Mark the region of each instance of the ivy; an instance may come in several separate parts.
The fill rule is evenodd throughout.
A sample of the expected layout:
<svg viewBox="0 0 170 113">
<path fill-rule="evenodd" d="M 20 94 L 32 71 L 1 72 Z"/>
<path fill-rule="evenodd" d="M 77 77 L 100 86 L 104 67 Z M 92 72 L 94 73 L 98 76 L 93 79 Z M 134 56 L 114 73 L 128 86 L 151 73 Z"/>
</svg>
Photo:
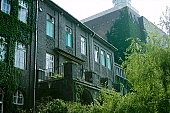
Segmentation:
<svg viewBox="0 0 170 113">
<path fill-rule="evenodd" d="M 113 25 L 107 33 L 106 35 L 108 39 L 109 44 L 110 43 L 117 48 L 118 48 L 118 51 L 115 52 L 115 62 L 119 64 L 121 64 L 125 59 L 124 51 L 125 53 L 126 51 L 126 47 L 127 49 L 129 45 L 130 47 L 131 42 L 130 40 L 126 40 L 131 37 L 135 38 L 139 38 L 141 39 L 140 27 L 138 23 L 135 19 L 130 16 L 132 15 L 130 15 L 127 7 L 124 8 L 120 10 L 120 15 L 118 19 L 113 23 Z M 121 61 L 120 59 L 121 57 Z"/>
<path fill-rule="evenodd" d="M 3 88 L 4 93 L 5 91 L 4 102 L 4 106 L 5 112 L 11 113 L 15 109 L 12 101 L 13 101 L 12 97 L 15 91 L 18 89 L 20 80 L 23 75 L 23 71 L 19 69 L 14 67 L 14 62 L 15 46 L 16 42 L 18 42 L 23 44 L 26 46 L 30 45 L 32 41 L 32 35 L 34 22 L 35 12 L 35 8 L 33 5 L 33 0 L 25 0 L 25 2 L 27 2 L 29 6 L 28 24 L 26 24 L 22 22 L 18 19 L 18 15 L 19 1 L 17 0 L 12 0 L 10 1 L 11 5 L 11 10 L 10 15 L 0 11 L 0 36 L 5 38 L 5 40 L 6 46 L 5 44 L 6 50 L 5 59 L 4 61 L 0 61 L 0 87 Z M 0 44 L 1 44 L 5 43 L 1 41 Z"/>
<path fill-rule="evenodd" d="M 30 34 L 32 30 L 30 26 L 20 21 L 13 16 L 6 14 L 1 11 L 0 12 L 0 36 L 5 37 L 9 37 L 14 41 L 16 41 L 21 42 L 26 45 L 30 44 L 31 40 Z"/>
</svg>

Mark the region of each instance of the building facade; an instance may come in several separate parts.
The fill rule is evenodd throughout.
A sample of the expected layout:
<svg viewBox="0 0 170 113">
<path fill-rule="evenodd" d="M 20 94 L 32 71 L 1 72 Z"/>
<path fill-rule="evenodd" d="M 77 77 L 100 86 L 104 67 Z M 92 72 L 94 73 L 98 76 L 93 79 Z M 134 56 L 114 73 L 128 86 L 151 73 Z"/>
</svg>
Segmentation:
<svg viewBox="0 0 170 113">
<path fill-rule="evenodd" d="M 103 87 L 108 87 L 106 88 L 112 89 L 115 81 L 115 72 L 114 53 L 117 49 L 85 25 L 51 1 L 43 0 L 45 1 L 39 1 L 38 24 L 38 29 L 37 54 L 37 85 L 36 94 L 38 101 L 42 98 L 50 96 L 53 98 L 60 98 L 69 101 L 79 101 L 85 104 L 91 104 L 98 95 L 99 90 Z"/>
<path fill-rule="evenodd" d="M 9 112 L 14 112 L 13 110 L 17 108 L 27 109 L 33 108 L 35 111 L 38 102 L 47 97 L 58 98 L 69 101 L 76 101 L 85 104 L 94 103 L 94 100 L 98 95 L 101 88 L 115 89 L 123 94 L 127 93 L 127 80 L 123 72 L 123 70 L 119 65 L 114 63 L 114 53 L 117 49 L 96 33 L 53 2 L 48 0 L 39 0 L 35 1 L 25 0 L 1 0 L 0 23 L 0 63 L 1 67 L 0 95 L 0 113 Z M 116 81 L 118 79 L 124 82 L 124 87 Z M 124 78 L 124 79 L 117 78 L 119 77 Z M 13 107 L 10 107 L 12 103 Z"/>
<path fill-rule="evenodd" d="M 0 77 L 1 75 L 0 82 L 0 111 L 1 113 L 8 112 L 14 112 L 14 107 L 16 110 L 16 107 L 21 108 L 29 108 L 32 104 L 30 100 L 33 100 L 32 95 L 34 94 L 30 91 L 33 90 L 32 84 L 33 83 L 29 81 L 33 81 L 34 77 L 29 75 L 31 75 L 35 72 L 33 67 L 34 63 L 32 57 L 30 56 L 35 54 L 31 52 L 31 43 L 34 36 L 33 32 L 34 25 L 35 19 L 34 21 L 35 16 L 34 7 L 32 7 L 36 4 L 31 0 L 27 1 L 23 0 L 1 0 L 0 3 L 0 41 L 0 66 Z"/>
</svg>

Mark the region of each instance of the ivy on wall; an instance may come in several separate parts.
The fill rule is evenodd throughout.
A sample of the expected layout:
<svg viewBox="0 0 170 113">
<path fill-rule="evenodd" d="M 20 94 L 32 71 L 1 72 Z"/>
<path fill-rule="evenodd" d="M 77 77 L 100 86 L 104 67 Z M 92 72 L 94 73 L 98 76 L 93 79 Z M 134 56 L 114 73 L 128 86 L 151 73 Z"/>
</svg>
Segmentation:
<svg viewBox="0 0 170 113">
<path fill-rule="evenodd" d="M 138 23 L 136 19 L 135 19 L 130 15 L 127 7 L 126 7 L 121 10 L 120 11 L 120 15 L 118 19 L 113 23 L 113 25 L 107 33 L 106 35 L 108 39 L 108 43 L 109 42 L 119 50 L 115 52 L 115 62 L 119 64 L 120 64 L 125 60 L 125 56 L 124 53 L 126 52 L 126 48 L 130 46 L 131 42 L 130 40 L 127 41 L 128 38 L 139 38 L 141 39 L 140 25 Z M 121 58 L 122 60 L 119 59 Z"/>
<path fill-rule="evenodd" d="M 4 101 L 4 106 L 5 112 L 12 112 L 12 111 L 14 107 L 12 101 L 13 103 L 13 99 L 12 97 L 14 93 L 14 91 L 16 91 L 18 86 L 19 80 L 23 75 L 22 70 L 19 69 L 14 67 L 14 60 L 15 46 L 16 42 L 19 42 L 27 46 L 31 44 L 32 38 L 34 18 L 34 11 L 33 0 L 25 0 L 25 2 L 27 2 L 29 6 L 28 23 L 29 24 L 26 24 L 22 22 L 18 19 L 18 15 L 19 1 L 17 0 L 11 0 L 11 10 L 10 15 L 5 13 L 0 10 L 0 36 L 5 38 L 6 48 L 5 60 L 4 61 L 0 61 L 0 87 L 3 88 L 4 92 L 5 92 Z"/>
</svg>

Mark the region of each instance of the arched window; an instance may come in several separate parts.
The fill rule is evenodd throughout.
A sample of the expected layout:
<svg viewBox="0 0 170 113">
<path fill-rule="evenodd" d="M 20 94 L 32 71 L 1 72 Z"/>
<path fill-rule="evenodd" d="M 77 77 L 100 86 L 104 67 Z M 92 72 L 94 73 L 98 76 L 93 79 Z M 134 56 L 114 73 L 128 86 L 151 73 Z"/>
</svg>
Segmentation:
<svg viewBox="0 0 170 113">
<path fill-rule="evenodd" d="M 23 105 L 24 103 L 24 99 L 23 95 L 21 91 L 17 91 L 13 96 L 13 103 L 17 105 Z"/>
<path fill-rule="evenodd" d="M 0 87 L 0 113 L 3 113 L 3 100 L 4 94 L 2 89 Z"/>
</svg>

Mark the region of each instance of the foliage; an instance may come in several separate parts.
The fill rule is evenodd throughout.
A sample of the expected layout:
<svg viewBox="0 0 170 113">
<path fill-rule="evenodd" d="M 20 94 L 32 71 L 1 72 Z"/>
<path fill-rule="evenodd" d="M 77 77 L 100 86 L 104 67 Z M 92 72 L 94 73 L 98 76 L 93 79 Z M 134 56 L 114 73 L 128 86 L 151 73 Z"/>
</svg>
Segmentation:
<svg viewBox="0 0 170 113">
<path fill-rule="evenodd" d="M 118 48 L 118 51 L 115 52 L 115 62 L 119 64 L 121 64 L 123 59 L 123 61 L 125 60 L 125 56 L 124 54 L 126 51 L 126 47 L 127 49 L 131 42 L 129 41 L 131 40 L 126 40 L 131 37 L 136 38 L 140 38 L 141 40 L 141 37 L 140 28 L 138 23 L 136 19 L 131 16 L 133 15 L 130 15 L 127 7 L 126 7 L 121 10 L 120 11 L 120 15 L 118 19 L 113 23 L 113 25 L 107 33 L 106 35 L 108 39 L 109 44 L 110 43 L 117 48 Z"/>
<path fill-rule="evenodd" d="M 121 98 L 120 99 L 120 94 L 114 91 L 115 90 L 110 90 L 102 89 L 100 92 L 100 96 L 98 98 L 95 102 L 95 105 L 91 104 L 92 105 L 82 105 L 81 103 L 77 102 L 74 103 L 70 102 L 66 102 L 66 103 L 61 100 L 56 99 L 52 101 L 42 104 L 38 107 L 40 113 L 71 113 L 110 113 L 114 112 L 115 109 L 119 102 Z"/>
<path fill-rule="evenodd" d="M 62 100 L 56 99 L 52 101 L 51 101 L 44 106 L 43 105 L 42 110 L 41 108 L 39 112 L 42 113 L 65 113 L 69 110 L 68 109 L 66 105 Z"/>
<path fill-rule="evenodd" d="M 160 24 L 159 24 L 162 30 L 163 29 L 169 36 L 170 34 L 170 7 L 167 6 L 166 10 L 160 18 Z"/>
<path fill-rule="evenodd" d="M 0 66 L 1 64 L 0 71 L 0 87 L 3 88 L 4 93 L 5 91 L 4 102 L 4 106 L 5 112 L 13 112 L 14 105 L 13 105 L 12 101 L 13 101 L 12 97 L 14 93 L 14 92 L 18 87 L 19 80 L 21 77 L 23 75 L 21 70 L 14 67 L 14 61 L 15 45 L 16 43 L 14 42 L 19 42 L 25 45 L 27 45 L 31 44 L 31 40 L 32 26 L 34 24 L 26 24 L 18 20 L 18 0 L 11 0 L 11 10 L 10 15 L 5 13 L 0 10 L 0 36 L 5 38 L 4 43 L 2 40 L 0 44 L 6 43 L 5 47 L 6 49 L 5 59 L 4 61 L 0 61 Z M 34 1 L 30 0 L 25 0 L 30 4 Z M 32 9 L 32 5 L 29 6 L 31 6 L 30 9 Z M 34 15 L 30 15 L 31 17 Z M 28 21 L 29 23 L 29 20 Z"/>
<path fill-rule="evenodd" d="M 169 59 L 170 61 L 170 51 L 169 44 L 170 44 L 168 36 L 165 36 L 161 37 L 153 37 L 149 39 L 148 37 L 148 41 L 146 44 L 141 42 L 140 40 L 132 41 L 132 43 L 129 49 L 132 54 L 127 57 L 127 61 L 123 64 L 126 68 L 126 74 L 132 87 L 135 92 L 131 98 L 130 98 L 132 102 L 128 102 L 132 104 L 132 105 L 128 107 L 129 109 L 129 107 L 135 112 L 140 111 L 141 113 L 146 112 L 163 112 L 167 113 L 168 112 L 170 107 L 169 100 L 169 92 L 170 90 L 168 90 L 169 86 L 170 76 L 169 72 L 170 68 L 169 69 L 170 64 Z M 162 107 L 162 103 L 167 103 L 163 105 Z M 128 96 L 127 96 L 125 100 L 127 100 Z"/>
</svg>

